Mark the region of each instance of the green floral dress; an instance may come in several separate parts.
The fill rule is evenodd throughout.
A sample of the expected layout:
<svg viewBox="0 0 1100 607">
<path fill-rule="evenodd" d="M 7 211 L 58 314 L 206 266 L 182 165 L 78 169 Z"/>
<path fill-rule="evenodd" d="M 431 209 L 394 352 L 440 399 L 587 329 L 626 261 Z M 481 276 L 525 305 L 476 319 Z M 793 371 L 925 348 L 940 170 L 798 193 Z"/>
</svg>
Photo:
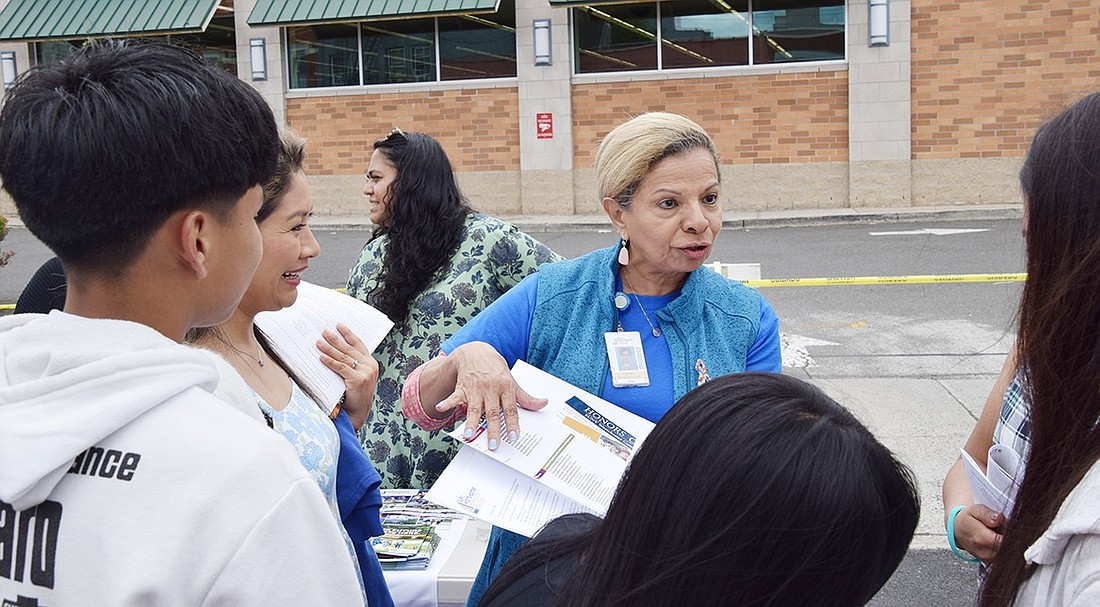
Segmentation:
<svg viewBox="0 0 1100 607">
<path fill-rule="evenodd" d="M 361 433 L 364 447 L 382 476 L 382 488 L 429 488 L 457 452 L 458 446 L 441 431 L 427 432 L 406 419 L 401 413 L 400 394 L 404 380 L 412 370 L 439 353 L 441 344 L 506 291 L 536 270 L 540 264 L 563 259 L 548 248 L 510 224 L 476 212 L 467 217 L 463 240 L 451 260 L 440 269 L 440 279 L 414 298 L 407 319 L 398 322 L 373 354 L 381 366 L 375 402 L 370 416 Z M 383 267 L 387 237 L 383 235 L 367 243 L 350 273 L 346 293 L 367 302 L 369 294 L 380 287 L 379 278 Z"/>
</svg>

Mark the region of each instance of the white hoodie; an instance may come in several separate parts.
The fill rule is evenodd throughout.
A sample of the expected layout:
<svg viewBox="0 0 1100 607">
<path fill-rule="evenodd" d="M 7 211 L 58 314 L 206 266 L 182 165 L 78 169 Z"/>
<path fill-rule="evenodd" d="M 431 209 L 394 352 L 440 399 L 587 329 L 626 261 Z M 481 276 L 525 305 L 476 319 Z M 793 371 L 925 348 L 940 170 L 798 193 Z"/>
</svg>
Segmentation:
<svg viewBox="0 0 1100 607">
<path fill-rule="evenodd" d="M 0 603 L 50 605 L 362 605 L 362 596 L 351 561 L 324 498 L 284 438 L 211 395 L 218 386 L 218 370 L 208 354 L 173 342 L 147 326 L 124 321 L 94 320 L 53 311 L 49 316 L 31 315 L 0 317 Z"/>
<path fill-rule="evenodd" d="M 1100 463 L 1096 463 L 1065 499 L 1050 526 L 1024 554 L 1025 560 L 1035 569 L 1018 591 L 1015 607 L 1036 606 L 1048 607 L 1069 606 L 1094 607 L 1100 604 Z"/>
</svg>

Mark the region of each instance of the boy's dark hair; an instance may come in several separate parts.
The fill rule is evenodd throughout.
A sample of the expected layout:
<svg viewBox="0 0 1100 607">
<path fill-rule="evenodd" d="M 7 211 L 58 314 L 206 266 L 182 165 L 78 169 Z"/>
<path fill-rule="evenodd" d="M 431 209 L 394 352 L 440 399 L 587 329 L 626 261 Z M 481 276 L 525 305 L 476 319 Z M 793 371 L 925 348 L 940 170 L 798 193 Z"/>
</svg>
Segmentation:
<svg viewBox="0 0 1100 607">
<path fill-rule="evenodd" d="M 56 253 L 67 267 L 113 273 L 125 268 L 143 251 L 150 237 L 172 213 L 188 208 L 204 209 L 224 218 L 249 188 L 269 180 L 274 171 L 280 143 L 273 113 L 256 90 L 187 49 L 160 44 L 109 41 L 88 44 L 63 61 L 30 69 L 9 92 L 0 115 L 0 178 L 29 230 Z"/>
</svg>

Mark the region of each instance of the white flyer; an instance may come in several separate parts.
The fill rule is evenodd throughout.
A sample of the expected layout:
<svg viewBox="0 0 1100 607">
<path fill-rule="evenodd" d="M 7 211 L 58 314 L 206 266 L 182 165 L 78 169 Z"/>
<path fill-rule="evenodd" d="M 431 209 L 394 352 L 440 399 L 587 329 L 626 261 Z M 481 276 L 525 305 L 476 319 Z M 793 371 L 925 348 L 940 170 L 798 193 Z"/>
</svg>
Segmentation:
<svg viewBox="0 0 1100 607">
<path fill-rule="evenodd" d="M 373 352 L 393 326 L 393 322 L 380 311 L 357 299 L 334 290 L 303 281 L 298 285 L 298 297 L 293 305 L 275 312 L 262 312 L 255 317 L 256 324 L 269 339 L 276 352 L 326 403 L 335 404 L 345 390 L 343 378 L 322 363 L 316 342 L 321 339 L 323 330 L 336 331 L 336 323 L 344 323 Z"/>
<path fill-rule="evenodd" d="M 520 361 L 511 369 L 517 384 L 530 394 L 549 399 L 547 406 L 537 411 L 519 410 L 520 435 L 515 441 L 503 440 L 497 450 L 489 451 L 483 423 L 471 441 L 462 441 L 463 424 L 458 425 L 449 435 L 465 445 L 428 494 L 427 499 L 528 536 L 554 518 L 564 513 L 585 511 L 604 515 L 631 457 L 654 426 L 650 422 Z"/>
<path fill-rule="evenodd" d="M 1014 450 L 1004 445 L 996 444 L 991 447 L 988 453 L 986 472 L 965 450 L 960 450 L 969 483 L 975 502 L 986 506 L 992 510 L 1008 517 L 1014 508 L 1015 498 L 1024 473 L 1024 464 Z"/>
</svg>

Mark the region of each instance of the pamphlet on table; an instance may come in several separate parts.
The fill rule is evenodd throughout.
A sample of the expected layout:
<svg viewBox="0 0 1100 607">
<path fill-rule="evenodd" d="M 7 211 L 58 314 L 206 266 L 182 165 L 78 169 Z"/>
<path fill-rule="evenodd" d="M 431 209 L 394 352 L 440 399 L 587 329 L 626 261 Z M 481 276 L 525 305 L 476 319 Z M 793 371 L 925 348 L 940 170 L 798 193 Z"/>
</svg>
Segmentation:
<svg viewBox="0 0 1100 607">
<path fill-rule="evenodd" d="M 519 409 L 520 434 L 515 440 L 507 440 L 507 428 L 498 450 L 489 451 L 482 424 L 472 441 L 463 441 L 464 425 L 459 424 L 449 435 L 465 445 L 426 495 L 429 500 L 523 535 L 530 536 L 552 519 L 567 513 L 584 512 L 604 515 L 630 460 L 654 424 L 519 360 L 513 367 L 512 374 L 518 385 L 530 394 L 549 399 L 549 404 L 537 411 Z"/>
<path fill-rule="evenodd" d="M 322 338 L 322 330 L 336 331 L 336 323 L 347 325 L 372 353 L 395 324 L 381 312 L 362 301 L 334 290 L 303 281 L 298 285 L 298 297 L 293 305 L 274 312 L 262 312 L 255 317 L 256 324 L 270 340 L 274 349 L 290 368 L 294 368 L 303 381 L 327 403 L 336 403 L 345 390 L 344 378 L 321 363 L 316 342 Z"/>
<path fill-rule="evenodd" d="M 384 532 L 382 536 L 371 538 L 372 547 L 384 569 L 390 570 L 423 569 L 427 567 L 440 543 L 442 531 L 447 528 L 453 520 L 467 518 L 464 514 L 427 502 L 422 491 L 417 490 L 391 489 L 382 491 L 383 504 L 380 510 L 380 516 Z"/>
</svg>

